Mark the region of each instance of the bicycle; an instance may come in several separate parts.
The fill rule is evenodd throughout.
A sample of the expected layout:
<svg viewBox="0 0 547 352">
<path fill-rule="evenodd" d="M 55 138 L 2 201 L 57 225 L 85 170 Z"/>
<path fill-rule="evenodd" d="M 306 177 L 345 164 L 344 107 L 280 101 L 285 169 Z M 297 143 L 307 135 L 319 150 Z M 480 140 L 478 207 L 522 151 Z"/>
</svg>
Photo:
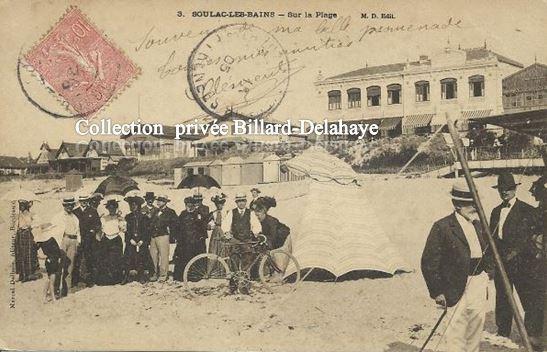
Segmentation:
<svg viewBox="0 0 547 352">
<path fill-rule="evenodd" d="M 227 256 L 223 257 L 210 253 L 199 254 L 191 259 L 186 266 L 183 273 L 183 281 L 189 293 L 193 294 L 192 287 L 201 288 L 221 286 L 226 280 L 232 293 L 236 291 L 243 294 L 248 294 L 253 280 L 252 273 L 258 262 L 258 277 L 261 283 L 268 291 L 273 292 L 276 287 L 283 285 L 293 288 L 300 280 L 300 267 L 295 257 L 288 252 L 282 249 L 269 250 L 265 236 L 259 235 L 257 240 L 243 241 L 232 240 L 223 244 L 231 253 Z M 253 254 L 254 258 L 250 264 L 243 267 L 242 256 L 248 253 Z M 252 249 L 249 253 L 238 249 L 232 250 L 241 246 Z M 285 273 L 294 271 L 294 275 L 286 277 Z"/>
</svg>

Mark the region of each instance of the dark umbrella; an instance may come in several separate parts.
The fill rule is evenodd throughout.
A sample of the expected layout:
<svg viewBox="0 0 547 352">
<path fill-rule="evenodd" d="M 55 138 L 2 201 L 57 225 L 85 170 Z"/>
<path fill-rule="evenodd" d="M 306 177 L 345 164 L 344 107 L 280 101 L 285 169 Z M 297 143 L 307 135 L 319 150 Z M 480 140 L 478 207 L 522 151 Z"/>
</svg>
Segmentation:
<svg viewBox="0 0 547 352">
<path fill-rule="evenodd" d="M 100 183 L 95 192 L 95 193 L 99 193 L 105 196 L 110 195 L 119 195 L 124 196 L 128 192 L 134 190 L 139 190 L 137 182 L 132 179 L 128 177 L 114 175 L 116 176 L 110 176 Z"/>
<path fill-rule="evenodd" d="M 177 188 L 179 189 L 186 188 L 191 189 L 189 188 L 200 187 L 209 188 L 213 187 L 220 188 L 220 186 L 216 180 L 210 176 L 206 175 L 190 175 L 183 179 L 179 184 Z"/>
</svg>

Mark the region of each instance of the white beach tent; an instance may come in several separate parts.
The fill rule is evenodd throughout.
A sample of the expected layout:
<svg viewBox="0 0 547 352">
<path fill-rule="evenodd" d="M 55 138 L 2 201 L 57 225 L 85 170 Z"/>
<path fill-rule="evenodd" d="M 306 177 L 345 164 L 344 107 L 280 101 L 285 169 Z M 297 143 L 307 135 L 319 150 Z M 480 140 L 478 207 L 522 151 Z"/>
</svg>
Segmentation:
<svg viewBox="0 0 547 352">
<path fill-rule="evenodd" d="M 393 274 L 398 271 L 405 271 L 407 267 L 393 244 L 388 237 L 376 216 L 374 206 L 363 195 L 362 189 L 357 183 L 357 175 L 350 166 L 321 148 L 314 147 L 305 151 L 299 156 L 285 162 L 286 166 L 293 172 L 298 172 L 308 175 L 307 181 L 301 184 L 306 188 L 301 210 L 301 215 L 297 233 L 291 233 L 293 254 L 299 262 L 301 268 L 320 268 L 326 270 L 339 277 L 351 271 L 370 270 Z M 294 272 L 294 268 L 289 267 L 286 272 L 287 276 Z"/>
</svg>

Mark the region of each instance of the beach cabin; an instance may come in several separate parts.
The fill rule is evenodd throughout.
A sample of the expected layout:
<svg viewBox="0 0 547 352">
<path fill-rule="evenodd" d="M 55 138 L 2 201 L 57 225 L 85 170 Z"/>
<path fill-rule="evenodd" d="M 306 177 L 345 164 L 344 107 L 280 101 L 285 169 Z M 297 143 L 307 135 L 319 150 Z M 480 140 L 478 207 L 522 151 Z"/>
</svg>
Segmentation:
<svg viewBox="0 0 547 352">
<path fill-rule="evenodd" d="M 222 185 L 241 185 L 241 166 L 243 163 L 243 159 L 240 157 L 232 157 L 223 162 L 222 168 Z"/>
<path fill-rule="evenodd" d="M 272 154 L 263 159 L 263 182 L 265 183 L 280 182 L 280 168 L 281 158 L 274 154 Z"/>
<path fill-rule="evenodd" d="M 251 185 L 258 184 L 263 182 L 263 164 L 264 154 L 260 153 L 258 154 L 254 154 L 250 156 L 244 160 L 241 166 L 241 184 L 246 185 Z"/>
<path fill-rule="evenodd" d="M 209 176 L 210 176 L 214 179 L 221 185 L 223 184 L 222 179 L 222 170 L 224 162 L 219 159 L 215 159 L 209 166 Z"/>
</svg>

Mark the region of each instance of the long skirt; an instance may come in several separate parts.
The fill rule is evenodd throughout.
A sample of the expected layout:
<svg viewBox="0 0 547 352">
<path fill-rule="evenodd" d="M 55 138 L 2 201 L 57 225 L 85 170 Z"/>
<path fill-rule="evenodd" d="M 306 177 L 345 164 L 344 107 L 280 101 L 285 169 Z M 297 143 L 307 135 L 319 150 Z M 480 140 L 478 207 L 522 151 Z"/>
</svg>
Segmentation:
<svg viewBox="0 0 547 352">
<path fill-rule="evenodd" d="M 173 276 L 174 280 L 181 281 L 183 280 L 183 273 L 186 266 L 191 259 L 199 254 L 205 253 L 206 249 L 205 240 L 201 240 L 191 243 L 178 243 L 174 255 L 174 264 L 175 262 L 174 272 Z"/>
<path fill-rule="evenodd" d="M 35 273 L 39 266 L 37 257 L 37 253 L 32 232 L 29 227 L 26 229 L 18 229 L 15 239 L 15 252 L 16 272 L 19 276 L 19 281 L 28 281 L 31 275 Z"/>
<path fill-rule="evenodd" d="M 215 227 L 212 232 L 209 242 L 209 246 L 208 251 L 210 253 L 215 254 L 221 257 L 225 257 L 226 256 L 226 252 L 223 240 L 221 239 L 223 234 L 223 232 L 220 226 L 215 226 Z"/>
<path fill-rule="evenodd" d="M 99 243 L 95 255 L 96 276 L 95 279 L 97 285 L 114 285 L 119 283 L 122 281 L 123 271 L 123 245 L 120 235 L 109 240 L 105 235 Z"/>
<path fill-rule="evenodd" d="M 137 252 L 136 246 L 129 244 L 126 247 L 124 255 L 125 258 L 126 270 L 128 273 L 131 269 L 137 271 L 138 275 L 142 275 L 146 269 L 147 270 L 150 271 L 150 267 L 153 266 L 152 260 L 148 246 L 142 245 Z"/>
</svg>

